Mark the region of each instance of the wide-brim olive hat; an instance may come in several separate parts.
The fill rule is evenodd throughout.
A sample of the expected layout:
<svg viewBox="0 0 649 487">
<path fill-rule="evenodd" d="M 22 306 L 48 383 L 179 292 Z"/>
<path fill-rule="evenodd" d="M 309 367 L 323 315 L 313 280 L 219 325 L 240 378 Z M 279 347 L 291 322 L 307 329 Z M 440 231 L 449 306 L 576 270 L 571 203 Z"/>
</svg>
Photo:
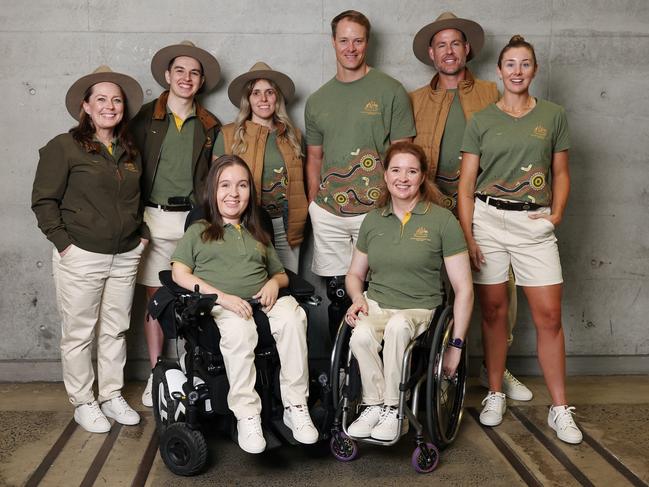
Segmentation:
<svg viewBox="0 0 649 487">
<path fill-rule="evenodd" d="M 68 90 L 65 101 L 68 111 L 75 120 L 79 120 L 82 102 L 88 89 L 95 84 L 102 82 L 110 82 L 119 86 L 124 94 L 127 104 L 129 118 L 133 118 L 141 108 L 143 101 L 143 92 L 139 83 L 133 78 L 127 75 L 115 72 L 107 65 L 101 65 L 91 73 L 78 79 Z"/>
<path fill-rule="evenodd" d="M 473 59 L 480 51 L 484 45 L 484 31 L 478 23 L 467 19 L 459 18 L 451 12 L 444 12 L 433 22 L 420 29 L 415 36 L 413 42 L 413 51 L 416 57 L 423 63 L 433 66 L 433 62 L 430 58 L 429 53 L 429 49 L 431 41 L 434 35 L 439 32 L 446 29 L 455 29 L 464 33 L 470 45 L 470 51 L 467 57 L 467 61 Z"/>
<path fill-rule="evenodd" d="M 169 85 L 165 78 L 165 73 L 168 69 L 170 62 L 178 56 L 185 56 L 193 58 L 197 60 L 201 63 L 205 80 L 203 85 L 199 91 L 204 91 L 208 92 L 214 88 L 218 83 L 220 79 L 220 65 L 214 56 L 207 51 L 198 47 L 190 41 L 185 40 L 180 43 L 168 46 L 161 49 L 153 56 L 151 63 L 151 71 L 154 78 L 163 88 L 168 89 Z"/>
<path fill-rule="evenodd" d="M 264 79 L 272 80 L 278 87 L 281 91 L 285 101 L 287 103 L 291 100 L 295 92 L 295 86 L 290 77 L 283 73 L 272 69 L 269 65 L 260 61 L 254 64 L 248 72 L 240 75 L 231 82 L 228 88 L 228 96 L 233 105 L 240 107 L 241 98 L 244 92 L 246 84 L 251 80 Z"/>
</svg>

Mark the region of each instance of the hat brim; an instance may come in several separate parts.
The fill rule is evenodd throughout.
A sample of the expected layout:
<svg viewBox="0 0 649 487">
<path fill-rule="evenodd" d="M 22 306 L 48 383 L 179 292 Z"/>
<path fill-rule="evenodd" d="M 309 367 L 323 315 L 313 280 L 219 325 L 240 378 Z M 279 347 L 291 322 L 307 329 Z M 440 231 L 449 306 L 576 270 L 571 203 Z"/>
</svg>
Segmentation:
<svg viewBox="0 0 649 487">
<path fill-rule="evenodd" d="M 71 116 L 78 121 L 80 118 L 80 111 L 84 96 L 88 89 L 95 84 L 103 82 L 110 82 L 119 86 L 123 92 L 127 103 L 129 119 L 132 119 L 139 111 L 143 103 L 143 92 L 139 83 L 133 78 L 124 74 L 113 72 L 101 72 L 87 75 L 80 78 L 70 87 L 66 95 L 66 107 Z"/>
<path fill-rule="evenodd" d="M 151 63 L 151 71 L 154 78 L 163 88 L 168 89 L 170 84 L 166 81 L 165 74 L 171 61 L 179 56 L 184 56 L 191 57 L 198 60 L 202 66 L 205 79 L 204 83 L 199 92 L 204 91 L 208 92 L 218 85 L 220 78 L 220 65 L 214 56 L 205 50 L 197 47 L 181 44 L 176 44 L 160 49 L 153 57 Z"/>
<path fill-rule="evenodd" d="M 292 80 L 286 74 L 273 70 L 257 70 L 244 73 L 233 80 L 228 87 L 228 96 L 232 104 L 239 108 L 242 96 L 246 85 L 250 80 L 265 79 L 272 80 L 278 87 L 281 91 L 286 103 L 291 101 L 295 92 L 295 86 Z"/>
<path fill-rule="evenodd" d="M 478 23 L 467 19 L 457 18 L 440 20 L 427 25 L 418 31 L 413 40 L 413 51 L 416 57 L 423 63 L 429 65 L 434 66 L 433 61 L 430 59 L 429 52 L 430 43 L 434 35 L 442 30 L 449 29 L 455 29 L 464 33 L 470 45 L 470 51 L 467 57 L 467 61 L 473 59 L 480 51 L 484 45 L 484 31 Z"/>
</svg>

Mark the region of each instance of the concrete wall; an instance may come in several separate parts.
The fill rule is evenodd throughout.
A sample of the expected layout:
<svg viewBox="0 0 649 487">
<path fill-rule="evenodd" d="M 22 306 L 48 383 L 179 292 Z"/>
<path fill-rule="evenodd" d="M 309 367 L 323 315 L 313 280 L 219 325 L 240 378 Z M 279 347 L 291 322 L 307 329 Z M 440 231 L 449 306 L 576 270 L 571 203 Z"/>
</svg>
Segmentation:
<svg viewBox="0 0 649 487">
<path fill-rule="evenodd" d="M 564 321 L 570 372 L 649 372 L 647 320 L 649 313 L 649 189 L 649 143 L 649 3 L 644 0 L 605 1 L 525 0 L 430 2 L 287 0 L 276 1 L 158 0 L 129 1 L 123 0 L 25 0 L 21 2 L 0 1 L 0 91 L 4 93 L 5 113 L 0 125 L 0 157 L 4 175 L 0 180 L 0 270 L 0 325 L 3 331 L 0 347 L 0 380 L 59 378 L 58 348 L 59 328 L 51 276 L 51 246 L 37 228 L 30 206 L 30 194 L 40 146 L 73 124 L 63 105 L 67 88 L 79 77 L 104 62 L 139 79 L 149 101 L 161 92 L 148 71 L 151 57 L 160 47 L 188 38 L 215 54 L 222 66 L 224 79 L 216 90 L 204 98 L 204 103 L 225 122 L 236 114 L 226 97 L 227 83 L 260 59 L 294 77 L 298 98 L 289 111 L 299 126 L 303 126 L 303 108 L 306 97 L 336 72 L 329 30 L 329 19 L 347 7 L 364 11 L 374 23 L 370 63 L 399 79 L 409 91 L 430 81 L 431 69 L 415 60 L 411 47 L 414 32 L 445 10 L 480 21 L 487 34 L 485 49 L 471 67 L 480 77 L 495 80 L 495 59 L 499 50 L 513 33 L 521 33 L 536 46 L 541 68 L 533 87 L 534 94 L 566 106 L 572 133 L 571 161 L 573 189 L 563 224 L 558 232 L 565 277 Z M 518 327 L 509 365 L 520 372 L 536 372 L 534 328 L 521 295 Z M 140 376 L 144 369 L 145 350 L 140 325 L 142 310 L 140 289 L 129 339 L 129 360 Z M 326 348 L 324 312 L 311 334 L 319 354 Z M 474 326 L 470 343 L 474 355 L 480 355 L 479 326 Z"/>
</svg>

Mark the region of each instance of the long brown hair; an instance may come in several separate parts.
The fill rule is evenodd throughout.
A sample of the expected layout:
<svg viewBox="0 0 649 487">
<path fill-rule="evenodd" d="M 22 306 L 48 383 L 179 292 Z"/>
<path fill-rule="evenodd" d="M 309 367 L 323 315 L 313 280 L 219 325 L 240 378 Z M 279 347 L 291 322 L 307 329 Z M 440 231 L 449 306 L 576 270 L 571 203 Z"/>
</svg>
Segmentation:
<svg viewBox="0 0 649 487">
<path fill-rule="evenodd" d="M 93 93 L 95 85 L 91 85 L 85 92 L 80 108 L 80 115 L 78 124 L 69 131 L 74 139 L 86 152 L 93 153 L 100 153 L 102 143 L 94 140 L 96 129 L 90 117 L 83 108 L 83 102 L 88 102 L 90 97 Z M 117 139 L 119 144 L 127 153 L 128 157 L 132 160 L 137 157 L 138 151 L 127 128 L 129 118 L 128 101 L 120 85 L 116 85 L 119 87 L 122 98 L 124 101 L 124 111 L 121 121 L 113 128 L 113 134 Z"/>
<path fill-rule="evenodd" d="M 273 123 L 277 129 L 277 138 L 286 140 L 294 153 L 296 157 L 302 157 L 302 149 L 298 140 L 297 131 L 293 125 L 287 113 L 285 100 L 283 94 L 276 83 L 272 80 L 267 78 L 260 78 L 249 81 L 246 85 L 242 93 L 240 104 L 240 109 L 234 122 L 235 126 L 234 138 L 232 152 L 238 155 L 247 151 L 247 143 L 245 139 L 246 131 L 245 122 L 251 120 L 252 116 L 252 109 L 250 105 L 249 99 L 255 85 L 260 79 L 266 80 L 274 90 L 276 94 L 276 98 L 275 109 L 273 115 Z"/>
<path fill-rule="evenodd" d="M 430 202 L 443 207 L 443 197 L 441 192 L 432 180 L 427 176 L 428 172 L 428 161 L 425 153 L 422 148 L 418 145 L 408 141 L 402 141 L 390 145 L 383 162 L 384 170 L 387 171 L 394 156 L 398 154 L 409 154 L 414 156 L 420 163 L 420 170 L 423 177 L 423 181 L 419 188 L 420 197 L 420 201 Z M 390 192 L 386 190 L 381 193 L 376 205 L 381 208 L 387 206 L 391 200 Z"/>
<path fill-rule="evenodd" d="M 248 166 L 238 155 L 223 155 L 214 162 L 208 173 L 203 202 L 204 215 L 208 225 L 201 235 L 203 242 L 214 241 L 224 238 L 224 225 L 222 217 L 218 210 L 217 196 L 218 182 L 223 171 L 227 168 L 233 166 L 239 166 L 245 169 L 250 189 L 250 197 L 246 208 L 241 218 L 241 222 L 246 229 L 255 239 L 267 246 L 271 241 L 270 237 L 262 228 L 259 210 L 256 204 L 256 191 L 252 174 Z"/>
</svg>

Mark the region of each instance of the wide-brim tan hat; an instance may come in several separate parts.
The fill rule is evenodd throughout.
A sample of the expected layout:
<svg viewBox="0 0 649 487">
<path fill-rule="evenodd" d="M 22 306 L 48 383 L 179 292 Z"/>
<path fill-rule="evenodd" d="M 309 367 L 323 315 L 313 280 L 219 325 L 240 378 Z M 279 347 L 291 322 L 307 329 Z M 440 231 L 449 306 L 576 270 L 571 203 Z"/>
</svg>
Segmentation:
<svg viewBox="0 0 649 487">
<path fill-rule="evenodd" d="M 133 78 L 127 75 L 115 72 L 107 65 L 101 65 L 90 74 L 82 77 L 72 84 L 67 93 L 65 102 L 68 111 L 75 120 L 79 120 L 80 116 L 81 107 L 85 94 L 89 88 L 95 84 L 102 82 L 110 82 L 119 86 L 123 92 L 126 99 L 129 118 L 133 118 L 137 114 L 141 107 L 143 102 L 143 92 L 139 83 Z"/>
<path fill-rule="evenodd" d="M 252 66 L 249 71 L 239 76 L 232 81 L 228 88 L 228 96 L 233 105 L 240 107 L 241 98 L 247 83 L 252 80 L 263 79 L 268 79 L 273 81 L 281 91 L 285 101 L 287 103 L 291 100 L 295 92 L 295 86 L 292 80 L 285 74 L 272 69 L 269 65 L 263 62 L 259 61 Z"/>
<path fill-rule="evenodd" d="M 204 91 L 208 92 L 214 88 L 218 83 L 220 79 L 220 65 L 214 56 L 207 51 L 198 47 L 190 41 L 185 40 L 180 43 L 168 46 L 161 49 L 153 56 L 151 63 L 151 71 L 154 78 L 163 88 L 168 89 L 169 85 L 164 77 L 171 61 L 178 56 L 185 56 L 193 58 L 199 61 L 202 66 L 205 79 L 204 83 L 199 92 Z"/>
<path fill-rule="evenodd" d="M 433 22 L 420 29 L 415 36 L 413 42 L 413 51 L 416 57 L 423 63 L 433 66 L 433 62 L 430 58 L 429 53 L 430 42 L 435 34 L 442 30 L 449 29 L 455 29 L 464 33 L 470 45 L 470 51 L 467 57 L 467 61 L 473 59 L 480 51 L 484 45 L 484 31 L 478 23 L 467 19 L 459 18 L 451 12 L 444 12 Z"/>
</svg>

